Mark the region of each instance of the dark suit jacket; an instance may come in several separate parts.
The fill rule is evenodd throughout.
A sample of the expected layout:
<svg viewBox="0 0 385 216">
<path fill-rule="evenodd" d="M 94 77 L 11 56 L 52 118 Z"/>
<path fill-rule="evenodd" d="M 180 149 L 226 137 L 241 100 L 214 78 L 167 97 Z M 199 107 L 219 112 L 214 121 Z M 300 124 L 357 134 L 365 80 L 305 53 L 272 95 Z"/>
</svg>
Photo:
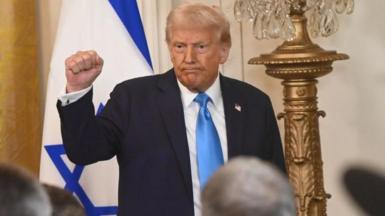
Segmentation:
<svg viewBox="0 0 385 216">
<path fill-rule="evenodd" d="M 192 185 L 188 144 L 185 126 L 182 102 L 174 71 L 170 71 L 164 74 L 128 80 L 116 86 L 101 116 L 95 117 L 91 91 L 78 101 L 62 108 L 59 101 L 58 106 L 61 122 L 63 140 L 68 157 L 77 164 L 87 164 L 109 159 L 116 155 L 119 166 L 120 175 L 119 184 L 119 215 L 148 216 L 194 216 Z M 239 155 L 252 155 L 272 162 L 285 171 L 281 142 L 272 106 L 268 96 L 250 85 L 221 75 L 220 79 L 225 113 L 229 158 Z M 241 110 L 234 109 L 236 104 L 241 105 Z"/>
</svg>

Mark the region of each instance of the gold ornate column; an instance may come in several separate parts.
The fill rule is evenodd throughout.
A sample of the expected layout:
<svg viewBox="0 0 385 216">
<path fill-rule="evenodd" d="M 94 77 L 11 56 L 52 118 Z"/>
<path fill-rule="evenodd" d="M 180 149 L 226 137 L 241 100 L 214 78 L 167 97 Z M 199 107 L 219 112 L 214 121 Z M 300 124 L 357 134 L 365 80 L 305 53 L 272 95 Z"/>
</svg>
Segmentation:
<svg viewBox="0 0 385 216">
<path fill-rule="evenodd" d="M 284 118 L 285 126 L 285 160 L 289 178 L 294 188 L 297 206 L 297 216 L 326 216 L 326 202 L 331 196 L 325 192 L 323 178 L 322 160 L 318 120 L 319 116 L 325 116 L 324 111 L 318 111 L 317 102 L 317 78 L 327 74 L 332 71 L 332 63 L 337 60 L 349 59 L 347 55 L 339 54 L 334 51 L 326 51 L 310 41 L 307 26 L 312 36 L 330 36 L 338 30 L 337 14 L 351 14 L 354 9 L 354 0 L 235 0 L 234 7 L 235 18 L 240 21 L 245 18 L 253 22 L 253 34 L 258 39 L 282 38 L 286 41 L 270 54 L 265 54 L 249 60 L 249 64 L 264 64 L 268 75 L 284 80 L 282 83 L 284 87 L 284 113 L 279 114 L 278 118 Z"/>
<path fill-rule="evenodd" d="M 41 143 L 41 120 L 40 99 L 39 78 L 37 64 L 37 46 L 35 16 L 36 12 L 36 4 L 35 0 L 0 0 L 0 160 L 20 165 L 28 169 L 36 174 L 38 173 Z"/>
<path fill-rule="evenodd" d="M 317 78 L 326 74 L 332 71 L 332 62 L 336 60 L 341 60 L 349 58 L 344 54 L 339 54 L 334 51 L 326 51 L 311 42 L 306 27 L 306 19 L 301 12 L 293 10 L 291 14 L 291 19 L 296 30 L 294 39 L 290 41 L 285 42 L 270 54 L 262 55 L 259 57 L 250 59 L 249 64 L 264 64 L 268 75 L 285 80 L 281 83 L 284 87 L 283 93 L 284 95 L 284 113 L 279 114 L 278 118 L 284 118 L 285 126 L 285 158 L 288 174 L 295 191 L 297 206 L 297 215 L 302 216 L 313 215 L 311 216 L 326 215 L 326 199 L 331 197 L 326 193 L 324 188 L 321 151 L 318 120 L 319 116 L 325 116 L 324 111 L 318 111 L 317 102 Z"/>
</svg>

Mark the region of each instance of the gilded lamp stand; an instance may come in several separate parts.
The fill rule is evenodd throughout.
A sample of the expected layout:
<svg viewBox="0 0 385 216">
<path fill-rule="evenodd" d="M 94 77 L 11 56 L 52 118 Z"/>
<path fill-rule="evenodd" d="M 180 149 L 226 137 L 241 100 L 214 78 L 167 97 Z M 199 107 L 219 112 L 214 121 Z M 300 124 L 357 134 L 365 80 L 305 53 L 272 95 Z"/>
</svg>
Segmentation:
<svg viewBox="0 0 385 216">
<path fill-rule="evenodd" d="M 333 51 L 326 51 L 311 42 L 306 29 L 306 18 L 299 15 L 292 15 L 292 21 L 297 30 L 295 38 L 291 41 L 286 41 L 274 51 L 271 54 L 263 55 L 257 58 L 253 58 L 248 62 L 251 64 L 264 64 L 266 67 L 266 73 L 272 77 L 283 79 L 284 92 L 284 113 L 279 113 L 278 118 L 284 118 L 285 126 L 285 158 L 288 174 L 295 191 L 297 206 L 297 214 L 301 216 L 310 215 L 326 215 L 326 199 L 331 197 L 325 192 L 323 178 L 322 162 L 318 120 L 318 116 L 325 116 L 324 111 L 318 111 L 317 102 L 317 78 L 326 74 L 332 71 L 331 65 L 333 61 L 346 59 L 349 57 L 344 54 L 339 54 Z"/>
<path fill-rule="evenodd" d="M 276 78 L 283 79 L 284 112 L 277 115 L 279 119 L 283 118 L 285 127 L 285 161 L 289 179 L 294 189 L 298 216 L 326 216 L 326 200 L 332 196 L 326 193 L 324 188 L 323 173 L 318 119 L 325 116 L 325 112 L 317 110 L 317 78 L 332 72 L 332 63 L 337 60 L 349 59 L 347 55 L 325 50 L 313 43 L 310 39 L 307 27 L 311 28 L 310 32 L 315 35 L 329 36 L 338 30 L 338 24 L 336 18 L 336 12 L 350 14 L 354 9 L 354 0 L 236 0 L 234 10 L 236 19 L 240 21 L 244 16 L 253 22 L 253 32 L 256 39 L 282 38 L 287 40 L 270 54 L 264 54 L 249 60 L 249 64 L 262 64 L 266 66 L 266 74 Z M 309 23 L 305 16 L 305 12 L 310 14 Z"/>
</svg>

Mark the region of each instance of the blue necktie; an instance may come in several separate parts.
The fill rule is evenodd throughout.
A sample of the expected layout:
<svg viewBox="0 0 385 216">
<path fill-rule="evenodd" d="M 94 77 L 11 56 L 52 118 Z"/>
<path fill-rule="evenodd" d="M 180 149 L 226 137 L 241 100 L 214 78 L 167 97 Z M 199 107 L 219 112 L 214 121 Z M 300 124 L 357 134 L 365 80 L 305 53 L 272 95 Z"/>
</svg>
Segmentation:
<svg viewBox="0 0 385 216">
<path fill-rule="evenodd" d="M 196 102 L 200 105 L 200 107 L 197 119 L 196 132 L 196 143 L 197 153 L 198 171 L 201 188 L 202 190 L 205 185 L 210 177 L 224 162 L 223 156 L 220 143 L 220 140 L 216 129 L 207 106 L 208 101 L 211 100 L 207 94 L 203 93 L 199 93 L 194 100 Z"/>
</svg>

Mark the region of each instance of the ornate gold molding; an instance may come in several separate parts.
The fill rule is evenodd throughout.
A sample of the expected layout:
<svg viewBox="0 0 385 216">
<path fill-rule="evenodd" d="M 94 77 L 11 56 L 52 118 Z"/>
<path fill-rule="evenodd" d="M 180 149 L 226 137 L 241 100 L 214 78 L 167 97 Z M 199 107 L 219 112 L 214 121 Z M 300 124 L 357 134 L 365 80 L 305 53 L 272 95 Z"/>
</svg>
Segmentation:
<svg viewBox="0 0 385 216">
<path fill-rule="evenodd" d="M 284 86 L 284 113 L 279 113 L 278 118 L 284 118 L 285 130 L 285 160 L 290 181 L 295 191 L 297 207 L 297 215 L 302 216 L 322 216 L 326 215 L 326 200 L 332 196 L 325 192 L 323 179 L 322 160 L 320 141 L 318 120 L 319 116 L 325 116 L 325 112 L 318 110 L 317 103 L 317 90 L 316 86 L 317 82 L 316 78 L 327 74 L 332 71 L 332 61 L 348 59 L 347 54 L 340 54 L 333 51 L 326 51 L 311 42 L 306 29 L 306 18 L 300 13 L 293 13 L 291 17 L 296 30 L 296 35 L 294 40 L 285 42 L 270 54 L 265 54 L 255 58 L 250 59 L 249 64 L 264 64 L 266 67 L 266 73 L 273 77 L 283 79 L 282 85 Z"/>
</svg>

